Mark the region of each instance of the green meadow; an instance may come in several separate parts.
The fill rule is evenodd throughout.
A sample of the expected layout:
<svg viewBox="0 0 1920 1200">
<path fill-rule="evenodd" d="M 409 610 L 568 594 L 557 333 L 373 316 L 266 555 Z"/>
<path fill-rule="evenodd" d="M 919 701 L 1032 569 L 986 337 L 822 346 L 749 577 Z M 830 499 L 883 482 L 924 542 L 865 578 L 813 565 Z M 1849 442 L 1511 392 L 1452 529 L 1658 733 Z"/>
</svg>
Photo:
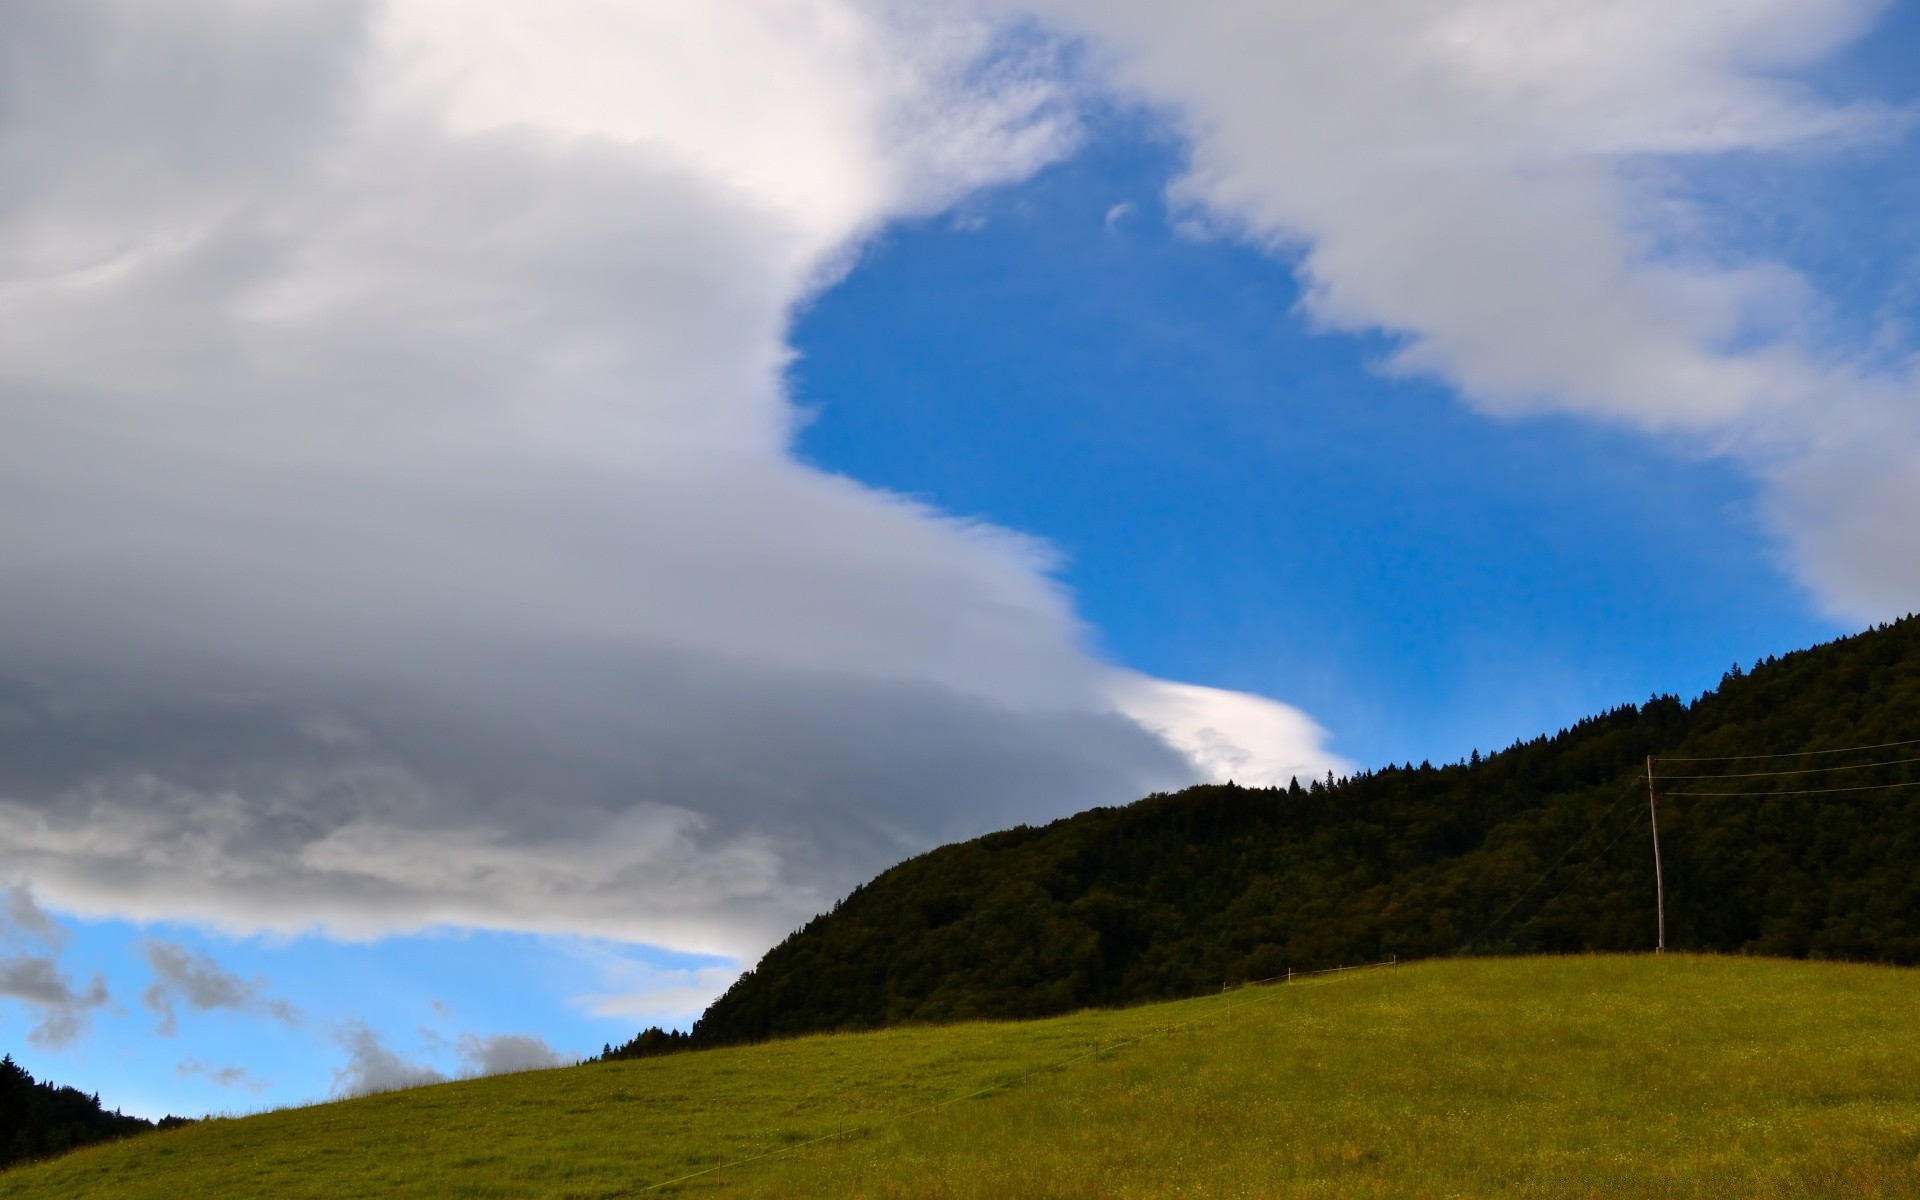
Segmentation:
<svg viewBox="0 0 1920 1200">
<path fill-rule="evenodd" d="M 1920 972 L 1871 966 L 1671 955 L 1431 960 L 1152 1006 L 1017 1023 L 949 1025 L 838 1035 L 470 1081 L 195 1125 L 95 1148 L 0 1175 L 0 1197 L 424 1197 L 811 1196 L 850 1197 L 1661 1197 L 1920 1196 Z"/>
</svg>

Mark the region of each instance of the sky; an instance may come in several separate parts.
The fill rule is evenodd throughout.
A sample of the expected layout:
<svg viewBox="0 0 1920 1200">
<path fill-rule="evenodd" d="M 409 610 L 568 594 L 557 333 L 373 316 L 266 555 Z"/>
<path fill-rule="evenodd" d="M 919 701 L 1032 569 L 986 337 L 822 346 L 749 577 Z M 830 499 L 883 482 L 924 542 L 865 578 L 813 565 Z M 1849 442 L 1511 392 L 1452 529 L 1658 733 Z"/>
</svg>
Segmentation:
<svg viewBox="0 0 1920 1200">
<path fill-rule="evenodd" d="M 1289 0 L 724 0 L 456 4 L 449 0 L 24 0 L 0 14 L 0 692 L 0 1041 L 27 1067 L 140 1114 L 252 1111 L 378 1087 L 569 1061 L 655 1022 L 682 1027 L 764 949 L 881 868 L 941 842 L 1206 780 L 1258 783 L 1488 751 L 1654 693 L 1697 694 L 1729 668 L 1920 608 L 1920 140 L 1920 5 L 1840 0 L 1707 0 L 1695 5 Z"/>
</svg>

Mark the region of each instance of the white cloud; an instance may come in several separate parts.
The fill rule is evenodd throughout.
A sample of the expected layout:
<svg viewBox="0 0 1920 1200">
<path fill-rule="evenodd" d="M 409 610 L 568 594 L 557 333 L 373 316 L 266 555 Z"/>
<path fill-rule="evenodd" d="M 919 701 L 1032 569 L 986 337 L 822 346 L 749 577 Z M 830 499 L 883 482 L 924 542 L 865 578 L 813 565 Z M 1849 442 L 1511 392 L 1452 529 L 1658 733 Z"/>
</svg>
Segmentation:
<svg viewBox="0 0 1920 1200">
<path fill-rule="evenodd" d="M 1358 6 L 1330 0 L 1027 0 L 1010 4 L 1088 39 L 1107 83 L 1170 113 L 1192 138 L 1192 165 L 1173 195 L 1221 228 L 1296 257 L 1308 314 L 1331 329 L 1388 331 L 1404 339 L 1390 365 L 1447 379 L 1475 405 L 1495 413 L 1571 412 L 1673 433 L 1694 449 L 1733 456 L 1775 487 L 1769 508 L 1802 576 L 1832 609 L 1860 618 L 1907 611 L 1920 599 L 1920 544 L 1908 481 L 1920 456 L 1920 382 L 1906 361 L 1876 372 L 1845 350 L 1811 344 L 1805 331 L 1818 300 L 1806 282 L 1777 262 L 1730 260 L 1708 235 L 1713 221 L 1673 186 L 1690 159 L 1732 152 L 1763 154 L 1861 146 L 1905 131 L 1910 114 L 1826 100 L 1792 76 L 1862 34 L 1885 6 L 1878 0 L 1705 0 L 1679 8 L 1647 0 L 1595 5 L 1527 0 L 1399 0 Z"/>
<path fill-rule="evenodd" d="M 1311 782 L 1330 770 L 1345 775 L 1350 765 L 1321 751 L 1326 732 L 1299 710 L 1250 694 L 1169 682 L 1138 675 L 1119 675 L 1112 686 L 1116 705 L 1145 727 L 1157 733 L 1196 764 L 1206 782 L 1234 782 L 1246 787 L 1285 787 L 1297 779 Z"/>
<path fill-rule="evenodd" d="M 799 466 L 786 455 L 792 415 L 781 387 L 788 316 L 884 222 L 1032 170 L 1072 144 L 1046 53 L 981 17 L 843 0 L 509 4 L 32 0 L 0 10 L 0 414 L 0 855 L 53 902 L 75 911 L 361 936 L 444 923 L 594 934 L 751 955 L 878 867 L 935 841 L 1186 782 L 1195 765 L 1119 711 L 1039 545 Z M 370 1047 L 343 1087 L 408 1077 Z"/>
</svg>

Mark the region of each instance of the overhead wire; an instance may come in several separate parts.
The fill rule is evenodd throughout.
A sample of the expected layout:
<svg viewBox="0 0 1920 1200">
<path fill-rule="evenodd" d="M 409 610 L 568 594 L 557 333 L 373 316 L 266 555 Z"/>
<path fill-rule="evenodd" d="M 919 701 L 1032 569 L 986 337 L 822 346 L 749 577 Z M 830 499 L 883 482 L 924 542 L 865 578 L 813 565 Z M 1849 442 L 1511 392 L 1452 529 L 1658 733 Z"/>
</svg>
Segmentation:
<svg viewBox="0 0 1920 1200">
<path fill-rule="evenodd" d="M 1619 830 L 1600 851 L 1585 862 L 1580 867 L 1556 893 L 1540 906 L 1540 911 L 1543 912 L 1573 888 L 1596 863 L 1603 861 L 1608 853 L 1629 833 L 1633 832 L 1639 828 L 1645 815 L 1636 809 L 1634 818 Z"/>
<path fill-rule="evenodd" d="M 1655 774 L 1655 782 L 1667 780 L 1732 779 L 1774 777 L 1872 769 L 1882 767 L 1920 763 L 1919 756 L 1877 762 L 1753 772 L 1726 772 L 1707 774 L 1669 775 Z"/>
<path fill-rule="evenodd" d="M 1727 762 L 1777 759 L 1849 753 L 1916 745 L 1920 745 L 1920 738 L 1871 745 L 1771 754 L 1721 756 L 1654 756 L 1653 762 Z"/>
<path fill-rule="evenodd" d="M 1756 797 L 1830 794 L 1887 790 L 1908 787 L 1920 787 L 1920 781 L 1905 781 L 1894 783 L 1831 788 L 1741 791 L 1671 791 L 1661 790 L 1660 796 L 1705 797 Z"/>
<path fill-rule="evenodd" d="M 1526 890 L 1521 893 L 1509 906 L 1477 935 L 1463 944 L 1463 948 L 1474 946 L 1481 942 L 1550 877 L 1571 854 L 1607 821 L 1623 807 L 1636 799 L 1640 783 L 1636 781 L 1625 794 L 1597 818 L 1582 835 L 1567 847 Z"/>
</svg>

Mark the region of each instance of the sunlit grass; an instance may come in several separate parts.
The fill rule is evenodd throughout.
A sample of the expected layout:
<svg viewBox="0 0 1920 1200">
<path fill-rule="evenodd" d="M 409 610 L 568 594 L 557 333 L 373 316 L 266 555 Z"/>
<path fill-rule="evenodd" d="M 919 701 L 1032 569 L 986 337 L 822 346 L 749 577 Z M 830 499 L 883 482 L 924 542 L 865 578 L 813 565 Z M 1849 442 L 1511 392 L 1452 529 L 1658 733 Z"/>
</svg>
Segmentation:
<svg viewBox="0 0 1920 1200">
<path fill-rule="evenodd" d="M 0 1196 L 583 1197 L 674 1195 L 937 1197 L 1920 1196 L 1920 973 L 1873 967 L 1670 956 L 1438 961 L 1143 1008 L 1025 1023 L 896 1030 L 473 1081 L 210 1124 L 135 1139 L 0 1176 Z"/>
</svg>

